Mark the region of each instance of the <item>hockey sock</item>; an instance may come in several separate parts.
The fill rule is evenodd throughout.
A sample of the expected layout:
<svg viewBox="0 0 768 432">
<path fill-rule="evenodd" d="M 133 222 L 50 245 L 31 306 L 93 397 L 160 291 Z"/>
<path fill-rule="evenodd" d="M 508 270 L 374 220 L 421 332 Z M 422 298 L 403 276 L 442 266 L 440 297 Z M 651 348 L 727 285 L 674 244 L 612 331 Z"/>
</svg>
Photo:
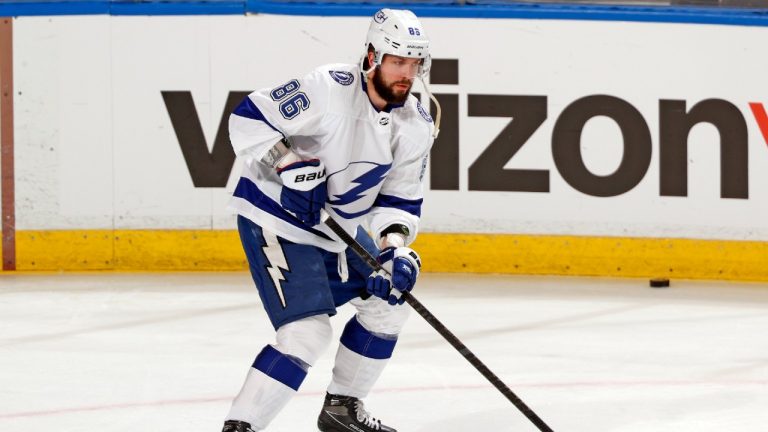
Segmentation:
<svg viewBox="0 0 768 432">
<path fill-rule="evenodd" d="M 255 431 L 263 430 L 275 417 L 295 394 L 307 374 L 306 368 L 301 366 L 298 362 L 267 344 L 258 355 L 248 373 L 244 384 L 240 392 L 234 400 L 227 418 L 249 422 Z"/>
<path fill-rule="evenodd" d="M 393 335 L 374 334 L 362 326 L 356 317 L 352 317 L 345 327 L 341 337 L 341 343 L 337 352 L 332 381 L 328 388 L 328 393 L 364 398 L 368 394 L 383 370 L 392 354 L 398 337 Z"/>
</svg>

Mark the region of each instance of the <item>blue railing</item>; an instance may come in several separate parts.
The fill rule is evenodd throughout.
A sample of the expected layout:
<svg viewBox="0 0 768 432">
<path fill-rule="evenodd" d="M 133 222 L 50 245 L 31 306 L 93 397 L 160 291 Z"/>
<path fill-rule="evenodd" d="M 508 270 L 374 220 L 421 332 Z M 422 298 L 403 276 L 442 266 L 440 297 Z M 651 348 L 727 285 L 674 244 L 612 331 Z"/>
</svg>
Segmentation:
<svg viewBox="0 0 768 432">
<path fill-rule="evenodd" d="M 627 21 L 734 25 L 751 26 L 768 26 L 768 9 L 682 6 L 656 6 L 550 3 L 508 2 L 501 0 L 483 0 L 468 2 L 461 0 L 427 0 L 395 3 L 372 1 L 367 2 L 351 1 L 318 2 L 308 1 L 240 0 L 176 0 L 154 1 L 116 0 L 0 0 L 0 16 L 81 15 L 105 14 L 110 15 L 237 15 L 262 13 L 292 15 L 331 16 L 369 16 L 382 7 L 409 8 L 422 17 L 551 19 Z"/>
</svg>

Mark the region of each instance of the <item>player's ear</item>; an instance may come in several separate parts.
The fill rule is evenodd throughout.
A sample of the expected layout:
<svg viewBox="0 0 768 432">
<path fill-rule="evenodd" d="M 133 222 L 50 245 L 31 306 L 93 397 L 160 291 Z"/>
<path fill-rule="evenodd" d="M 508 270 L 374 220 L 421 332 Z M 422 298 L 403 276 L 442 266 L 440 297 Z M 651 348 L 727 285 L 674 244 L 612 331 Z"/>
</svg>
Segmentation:
<svg viewBox="0 0 768 432">
<path fill-rule="evenodd" d="M 368 62 L 369 68 L 373 66 L 374 64 L 374 62 L 375 54 L 373 50 L 369 50 L 367 54 L 368 54 Z"/>
</svg>

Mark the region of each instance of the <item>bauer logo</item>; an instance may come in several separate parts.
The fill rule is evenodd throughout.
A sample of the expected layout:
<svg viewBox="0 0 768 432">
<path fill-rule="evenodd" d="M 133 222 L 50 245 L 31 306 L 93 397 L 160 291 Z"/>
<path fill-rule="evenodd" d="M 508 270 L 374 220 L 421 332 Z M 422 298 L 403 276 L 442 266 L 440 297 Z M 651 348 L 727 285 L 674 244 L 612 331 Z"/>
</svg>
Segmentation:
<svg viewBox="0 0 768 432">
<path fill-rule="evenodd" d="M 325 176 L 325 170 L 318 172 L 314 172 L 298 174 L 294 177 L 294 183 L 309 182 L 321 179 Z"/>
<path fill-rule="evenodd" d="M 352 73 L 345 71 L 329 71 L 330 76 L 337 82 L 342 85 L 348 86 L 354 82 L 354 76 Z"/>
</svg>

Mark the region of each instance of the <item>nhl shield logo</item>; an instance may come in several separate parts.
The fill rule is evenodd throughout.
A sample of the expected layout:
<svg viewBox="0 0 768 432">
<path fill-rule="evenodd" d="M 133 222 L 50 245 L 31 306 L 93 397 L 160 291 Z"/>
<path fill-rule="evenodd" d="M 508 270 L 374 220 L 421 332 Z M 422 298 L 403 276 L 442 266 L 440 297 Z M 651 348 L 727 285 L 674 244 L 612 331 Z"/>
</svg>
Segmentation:
<svg viewBox="0 0 768 432">
<path fill-rule="evenodd" d="M 354 77 L 352 73 L 345 71 L 329 71 L 330 76 L 337 82 L 342 85 L 347 86 L 353 83 Z"/>
</svg>

